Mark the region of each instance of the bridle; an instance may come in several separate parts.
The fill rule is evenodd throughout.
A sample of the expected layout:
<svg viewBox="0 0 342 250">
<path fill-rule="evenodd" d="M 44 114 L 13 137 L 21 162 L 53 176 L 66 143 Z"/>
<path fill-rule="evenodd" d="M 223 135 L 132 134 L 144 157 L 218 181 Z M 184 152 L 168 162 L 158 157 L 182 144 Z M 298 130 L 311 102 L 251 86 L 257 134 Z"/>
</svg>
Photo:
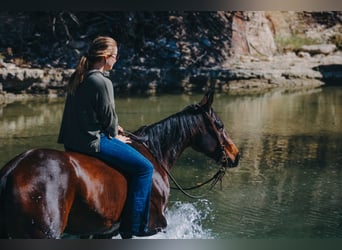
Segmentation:
<svg viewBox="0 0 342 250">
<path fill-rule="evenodd" d="M 185 195 L 191 198 L 195 198 L 196 199 L 204 197 L 208 192 L 212 190 L 219 181 L 222 189 L 222 180 L 226 172 L 227 167 L 229 167 L 229 159 L 224 149 L 225 148 L 223 140 L 221 135 L 224 131 L 224 127 L 222 123 L 218 120 L 213 118 L 211 114 L 212 113 L 212 109 L 209 110 L 209 112 L 205 111 L 199 104 L 193 106 L 196 109 L 200 109 L 206 119 L 210 124 L 215 134 L 221 150 L 221 166 L 217 172 L 208 180 L 200 184 L 190 187 L 181 187 L 169 171 L 169 170 L 163 167 L 166 172 L 170 178 L 174 183 L 177 187 L 171 187 L 171 189 L 179 190 Z M 194 196 L 185 191 L 187 190 L 192 190 L 201 187 L 211 182 L 210 186 L 206 193 L 199 196 Z"/>
<path fill-rule="evenodd" d="M 164 165 L 160 164 L 163 169 L 167 174 L 169 178 L 173 181 L 176 187 L 169 187 L 172 189 L 178 190 L 188 197 L 196 199 L 203 198 L 207 193 L 211 191 L 219 181 L 222 189 L 222 180 L 226 172 L 226 170 L 229 166 L 229 159 L 224 149 L 225 149 L 224 142 L 222 138 L 222 134 L 224 130 L 223 124 L 218 119 L 213 119 L 212 115 L 212 109 L 209 110 L 209 112 L 205 110 L 199 104 L 195 104 L 197 105 L 190 105 L 196 110 L 200 109 L 206 121 L 208 121 L 215 134 L 217 140 L 219 144 L 221 151 L 221 166 L 217 172 L 209 179 L 197 185 L 189 187 L 182 187 L 175 179 L 168 169 Z M 190 194 L 185 191 L 196 189 L 201 187 L 210 183 L 211 183 L 209 188 L 203 195 L 197 196 Z M 135 140 L 141 143 L 153 154 L 146 143 L 145 143 L 148 138 L 143 138 L 129 132 L 125 130 L 125 133 Z"/>
<path fill-rule="evenodd" d="M 222 122 L 216 119 L 213 119 L 212 115 L 211 115 L 213 111 L 210 108 L 209 112 L 204 111 L 203 108 L 201 106 L 197 105 L 197 107 L 203 110 L 203 113 L 205 117 L 206 117 L 215 133 L 217 141 L 218 141 L 221 151 L 221 166 L 226 169 L 228 166 L 229 168 L 229 159 L 225 151 L 225 147 L 224 142 L 222 138 L 223 137 L 222 135 L 224 130 L 224 126 Z"/>
</svg>

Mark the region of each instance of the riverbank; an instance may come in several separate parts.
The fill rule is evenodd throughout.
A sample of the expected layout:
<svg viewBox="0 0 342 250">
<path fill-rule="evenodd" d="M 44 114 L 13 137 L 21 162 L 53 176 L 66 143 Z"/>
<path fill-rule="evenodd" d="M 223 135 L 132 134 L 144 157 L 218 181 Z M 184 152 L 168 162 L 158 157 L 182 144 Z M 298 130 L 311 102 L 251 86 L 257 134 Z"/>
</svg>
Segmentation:
<svg viewBox="0 0 342 250">
<path fill-rule="evenodd" d="M 342 85 L 342 52 L 332 48 L 324 52 L 325 47 L 322 46 L 290 53 L 268 57 L 258 57 L 244 56 L 232 58 L 221 67 L 181 68 L 148 68 L 139 66 L 125 67 L 113 70 L 110 75 L 117 93 L 134 94 L 147 94 L 152 95 L 157 93 L 184 92 L 188 93 L 199 92 L 211 87 L 220 92 L 228 92 L 251 91 L 281 87 L 316 87 L 326 85 Z M 65 96 L 65 86 L 73 70 L 58 68 L 27 68 L 19 67 L 14 64 L 1 62 L 0 71 L 0 103 L 5 103 L 33 96 L 40 95 L 51 97 Z"/>
</svg>

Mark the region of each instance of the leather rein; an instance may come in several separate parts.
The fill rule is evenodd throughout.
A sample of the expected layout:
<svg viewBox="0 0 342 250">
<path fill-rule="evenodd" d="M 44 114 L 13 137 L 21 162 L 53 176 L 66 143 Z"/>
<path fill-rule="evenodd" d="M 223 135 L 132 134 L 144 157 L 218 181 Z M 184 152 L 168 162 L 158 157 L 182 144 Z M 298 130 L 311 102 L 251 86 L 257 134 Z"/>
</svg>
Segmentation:
<svg viewBox="0 0 342 250">
<path fill-rule="evenodd" d="M 202 198 L 213 189 L 216 184 L 220 182 L 222 189 L 222 179 L 225 175 L 228 164 L 228 158 L 226 154 L 224 149 L 225 147 L 221 136 L 219 130 L 223 130 L 223 124 L 219 124 L 219 121 L 213 120 L 211 115 L 207 111 L 203 111 L 204 116 L 206 117 L 214 131 L 220 146 L 222 154 L 221 163 L 221 167 L 211 178 L 204 182 L 194 186 L 188 187 L 182 187 L 176 180 L 169 170 L 162 164 L 159 164 L 167 174 L 171 180 L 172 180 L 176 187 L 169 187 L 172 189 L 181 191 L 185 195 L 189 197 L 194 199 L 198 199 Z M 195 196 L 185 191 L 199 188 L 209 183 L 211 182 L 209 189 L 205 193 L 201 195 Z M 127 131 L 124 131 L 124 134 L 126 134 L 135 140 L 141 143 L 153 154 L 145 142 L 148 138 L 139 136 Z M 199 105 L 195 105 L 195 108 L 203 109 Z M 217 128 L 219 125 L 219 129 Z"/>
</svg>

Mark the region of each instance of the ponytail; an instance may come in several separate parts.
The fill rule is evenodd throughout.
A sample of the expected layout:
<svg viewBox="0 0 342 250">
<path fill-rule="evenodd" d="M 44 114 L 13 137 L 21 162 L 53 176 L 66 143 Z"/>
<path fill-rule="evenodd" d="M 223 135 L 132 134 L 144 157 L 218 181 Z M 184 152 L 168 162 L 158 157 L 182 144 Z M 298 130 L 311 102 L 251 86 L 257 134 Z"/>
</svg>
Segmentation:
<svg viewBox="0 0 342 250">
<path fill-rule="evenodd" d="M 67 92 L 70 94 L 74 94 L 79 85 L 84 79 L 89 67 L 89 63 L 87 58 L 86 56 L 82 56 L 78 63 L 78 64 L 76 68 L 69 81 L 67 88 Z"/>
</svg>

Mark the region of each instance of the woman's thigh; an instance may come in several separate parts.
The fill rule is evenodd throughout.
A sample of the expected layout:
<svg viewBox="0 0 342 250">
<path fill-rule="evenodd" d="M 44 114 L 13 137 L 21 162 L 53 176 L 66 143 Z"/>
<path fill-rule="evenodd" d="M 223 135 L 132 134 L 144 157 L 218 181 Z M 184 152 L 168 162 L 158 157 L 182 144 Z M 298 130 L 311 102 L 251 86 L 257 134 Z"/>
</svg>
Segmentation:
<svg viewBox="0 0 342 250">
<path fill-rule="evenodd" d="M 145 158 L 142 154 L 129 145 L 118 140 L 114 138 L 109 139 L 105 136 L 101 136 L 100 143 L 100 152 L 96 154 L 101 158 L 102 158 L 110 164 L 123 170 L 129 174 L 145 174 L 153 172 L 153 167 L 149 160 Z"/>
</svg>

